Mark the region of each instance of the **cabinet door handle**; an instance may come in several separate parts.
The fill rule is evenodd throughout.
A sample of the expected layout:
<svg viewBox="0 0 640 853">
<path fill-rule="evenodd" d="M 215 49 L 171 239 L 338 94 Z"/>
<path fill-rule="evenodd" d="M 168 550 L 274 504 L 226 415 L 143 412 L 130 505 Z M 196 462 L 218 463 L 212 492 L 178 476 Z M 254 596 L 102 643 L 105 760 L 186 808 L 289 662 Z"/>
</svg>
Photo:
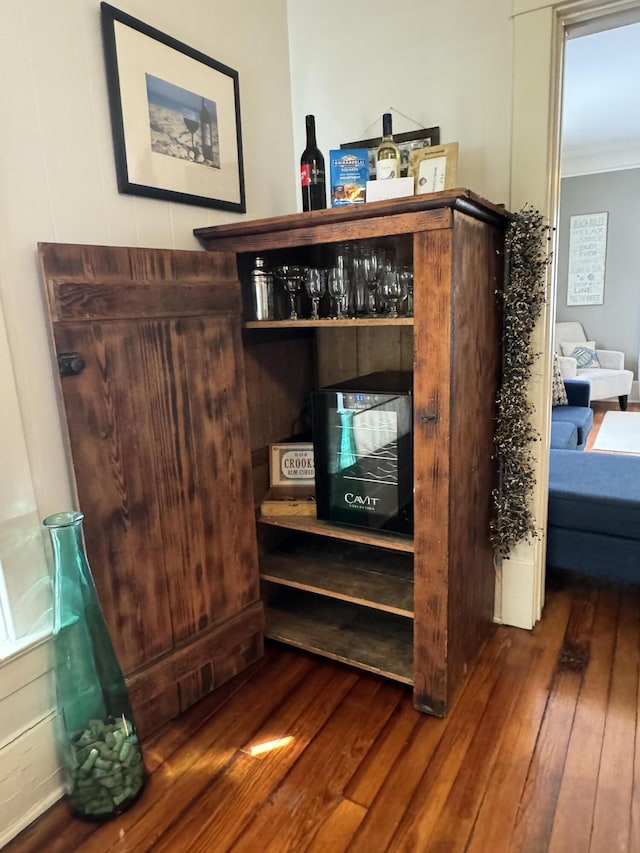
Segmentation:
<svg viewBox="0 0 640 853">
<path fill-rule="evenodd" d="M 429 413 L 422 416 L 421 419 L 423 423 L 434 423 L 439 420 L 439 416 L 437 412 Z"/>
<path fill-rule="evenodd" d="M 86 365 L 84 359 L 76 352 L 70 352 L 68 353 L 59 353 L 57 357 L 60 375 L 63 376 L 70 376 L 79 375 L 84 369 Z"/>
</svg>

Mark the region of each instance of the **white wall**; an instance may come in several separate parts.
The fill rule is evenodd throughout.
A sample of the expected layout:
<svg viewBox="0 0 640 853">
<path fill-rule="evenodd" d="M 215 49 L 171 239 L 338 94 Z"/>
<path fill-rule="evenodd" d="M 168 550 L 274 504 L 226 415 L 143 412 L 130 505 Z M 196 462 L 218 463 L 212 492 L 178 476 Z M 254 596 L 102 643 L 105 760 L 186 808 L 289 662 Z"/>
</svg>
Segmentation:
<svg viewBox="0 0 640 853">
<path fill-rule="evenodd" d="M 397 113 L 402 113 L 424 127 L 440 126 L 441 142 L 460 142 L 457 186 L 467 187 L 497 203 L 509 203 L 510 185 L 512 29 L 510 0 L 405 0 L 401 3 L 372 3 L 367 0 L 322 0 L 322 14 L 310 14 L 308 0 L 288 0 L 294 146 L 298 159 L 304 147 L 304 115 L 315 113 L 319 146 L 327 159 L 328 151 L 345 142 L 381 135 L 381 114 L 392 107 L 394 133 L 414 130 L 418 126 Z"/>
<path fill-rule="evenodd" d="M 101 38 L 99 0 L 1 0 L 0 11 L 0 114 L 4 117 L 0 180 L 0 444 L 1 452 L 0 517 L 28 518 L 28 532 L 37 538 L 39 522 L 46 514 L 71 507 L 73 500 L 56 395 L 44 300 L 37 264 L 36 243 L 42 241 L 200 249 L 191 229 L 241 218 L 236 214 L 117 193 Z M 115 0 L 120 9 L 237 70 L 239 77 L 248 219 L 295 211 L 297 190 L 292 140 L 286 0 L 181 0 Z M 0 663 L 0 846 L 60 794 L 53 749 L 50 680 L 43 677 L 48 658 L 41 646 L 22 655 L 19 666 Z M 0 560 L 15 547 L 10 537 L 15 525 L 0 525 Z M 17 711 L 31 707 L 32 717 Z"/>
</svg>

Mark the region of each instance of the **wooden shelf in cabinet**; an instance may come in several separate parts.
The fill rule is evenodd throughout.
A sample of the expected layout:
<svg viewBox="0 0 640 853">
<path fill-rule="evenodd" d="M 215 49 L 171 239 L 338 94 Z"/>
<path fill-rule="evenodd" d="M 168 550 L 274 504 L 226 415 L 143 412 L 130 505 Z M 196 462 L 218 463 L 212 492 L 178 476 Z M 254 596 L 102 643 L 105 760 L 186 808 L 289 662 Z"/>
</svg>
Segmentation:
<svg viewBox="0 0 640 853">
<path fill-rule="evenodd" d="M 382 316 L 380 317 L 369 317 L 341 319 L 325 318 L 318 320 L 305 319 L 289 320 L 246 321 L 243 327 L 252 329 L 281 328 L 289 327 L 294 328 L 332 328 L 402 326 L 413 326 L 413 317 L 404 317 L 390 318 Z"/>
<path fill-rule="evenodd" d="M 408 684 L 413 684 L 413 621 L 396 615 L 377 611 L 373 612 L 357 605 L 318 596 L 298 590 L 286 590 L 287 594 L 276 597 L 266 607 L 266 637 Z"/>
<path fill-rule="evenodd" d="M 406 535 L 387 532 L 382 533 L 361 528 L 349 527 L 343 527 L 308 516 L 262 516 L 257 520 L 262 524 L 270 525 L 351 542 L 366 544 L 381 548 L 408 553 L 413 553 L 414 547 L 413 539 Z"/>
<path fill-rule="evenodd" d="M 411 618 L 413 617 L 413 561 L 410 555 L 380 550 L 362 545 L 347 545 L 333 541 L 319 540 L 299 534 L 286 541 L 281 548 L 264 556 L 260 562 L 260 576 L 263 581 L 304 590 L 328 597 Z"/>
</svg>

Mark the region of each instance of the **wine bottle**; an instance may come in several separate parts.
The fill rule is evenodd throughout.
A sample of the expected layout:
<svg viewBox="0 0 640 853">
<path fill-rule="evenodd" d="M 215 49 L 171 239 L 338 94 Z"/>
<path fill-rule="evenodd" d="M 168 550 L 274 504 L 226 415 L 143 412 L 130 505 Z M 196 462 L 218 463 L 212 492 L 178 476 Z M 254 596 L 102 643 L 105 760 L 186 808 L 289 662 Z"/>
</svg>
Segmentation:
<svg viewBox="0 0 640 853">
<path fill-rule="evenodd" d="M 326 208 L 326 187 L 324 158 L 317 145 L 316 139 L 315 120 L 314 115 L 306 115 L 306 146 L 301 156 L 300 165 L 300 171 L 303 212 Z"/>
<path fill-rule="evenodd" d="M 202 97 L 202 106 L 199 114 L 203 156 L 205 160 L 213 162 L 213 146 L 212 141 L 213 139 L 211 115 L 206 106 L 205 99 Z"/>
<path fill-rule="evenodd" d="M 390 113 L 385 113 L 383 116 L 383 135 L 376 153 L 376 179 L 400 178 L 400 173 L 401 160 L 399 148 L 393 140 L 392 129 L 392 117 Z"/>
</svg>

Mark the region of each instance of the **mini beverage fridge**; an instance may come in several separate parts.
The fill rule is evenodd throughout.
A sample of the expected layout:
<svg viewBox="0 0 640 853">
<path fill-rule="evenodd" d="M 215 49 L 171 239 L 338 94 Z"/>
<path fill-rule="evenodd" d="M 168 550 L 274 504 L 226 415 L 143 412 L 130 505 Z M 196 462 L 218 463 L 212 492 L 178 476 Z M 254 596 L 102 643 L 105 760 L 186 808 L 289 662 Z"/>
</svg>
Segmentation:
<svg viewBox="0 0 640 853">
<path fill-rule="evenodd" d="M 319 519 L 353 526 L 411 534 L 413 530 L 412 372 L 391 371 L 373 373 L 312 392 L 313 442 L 314 448 L 317 515 Z"/>
</svg>

